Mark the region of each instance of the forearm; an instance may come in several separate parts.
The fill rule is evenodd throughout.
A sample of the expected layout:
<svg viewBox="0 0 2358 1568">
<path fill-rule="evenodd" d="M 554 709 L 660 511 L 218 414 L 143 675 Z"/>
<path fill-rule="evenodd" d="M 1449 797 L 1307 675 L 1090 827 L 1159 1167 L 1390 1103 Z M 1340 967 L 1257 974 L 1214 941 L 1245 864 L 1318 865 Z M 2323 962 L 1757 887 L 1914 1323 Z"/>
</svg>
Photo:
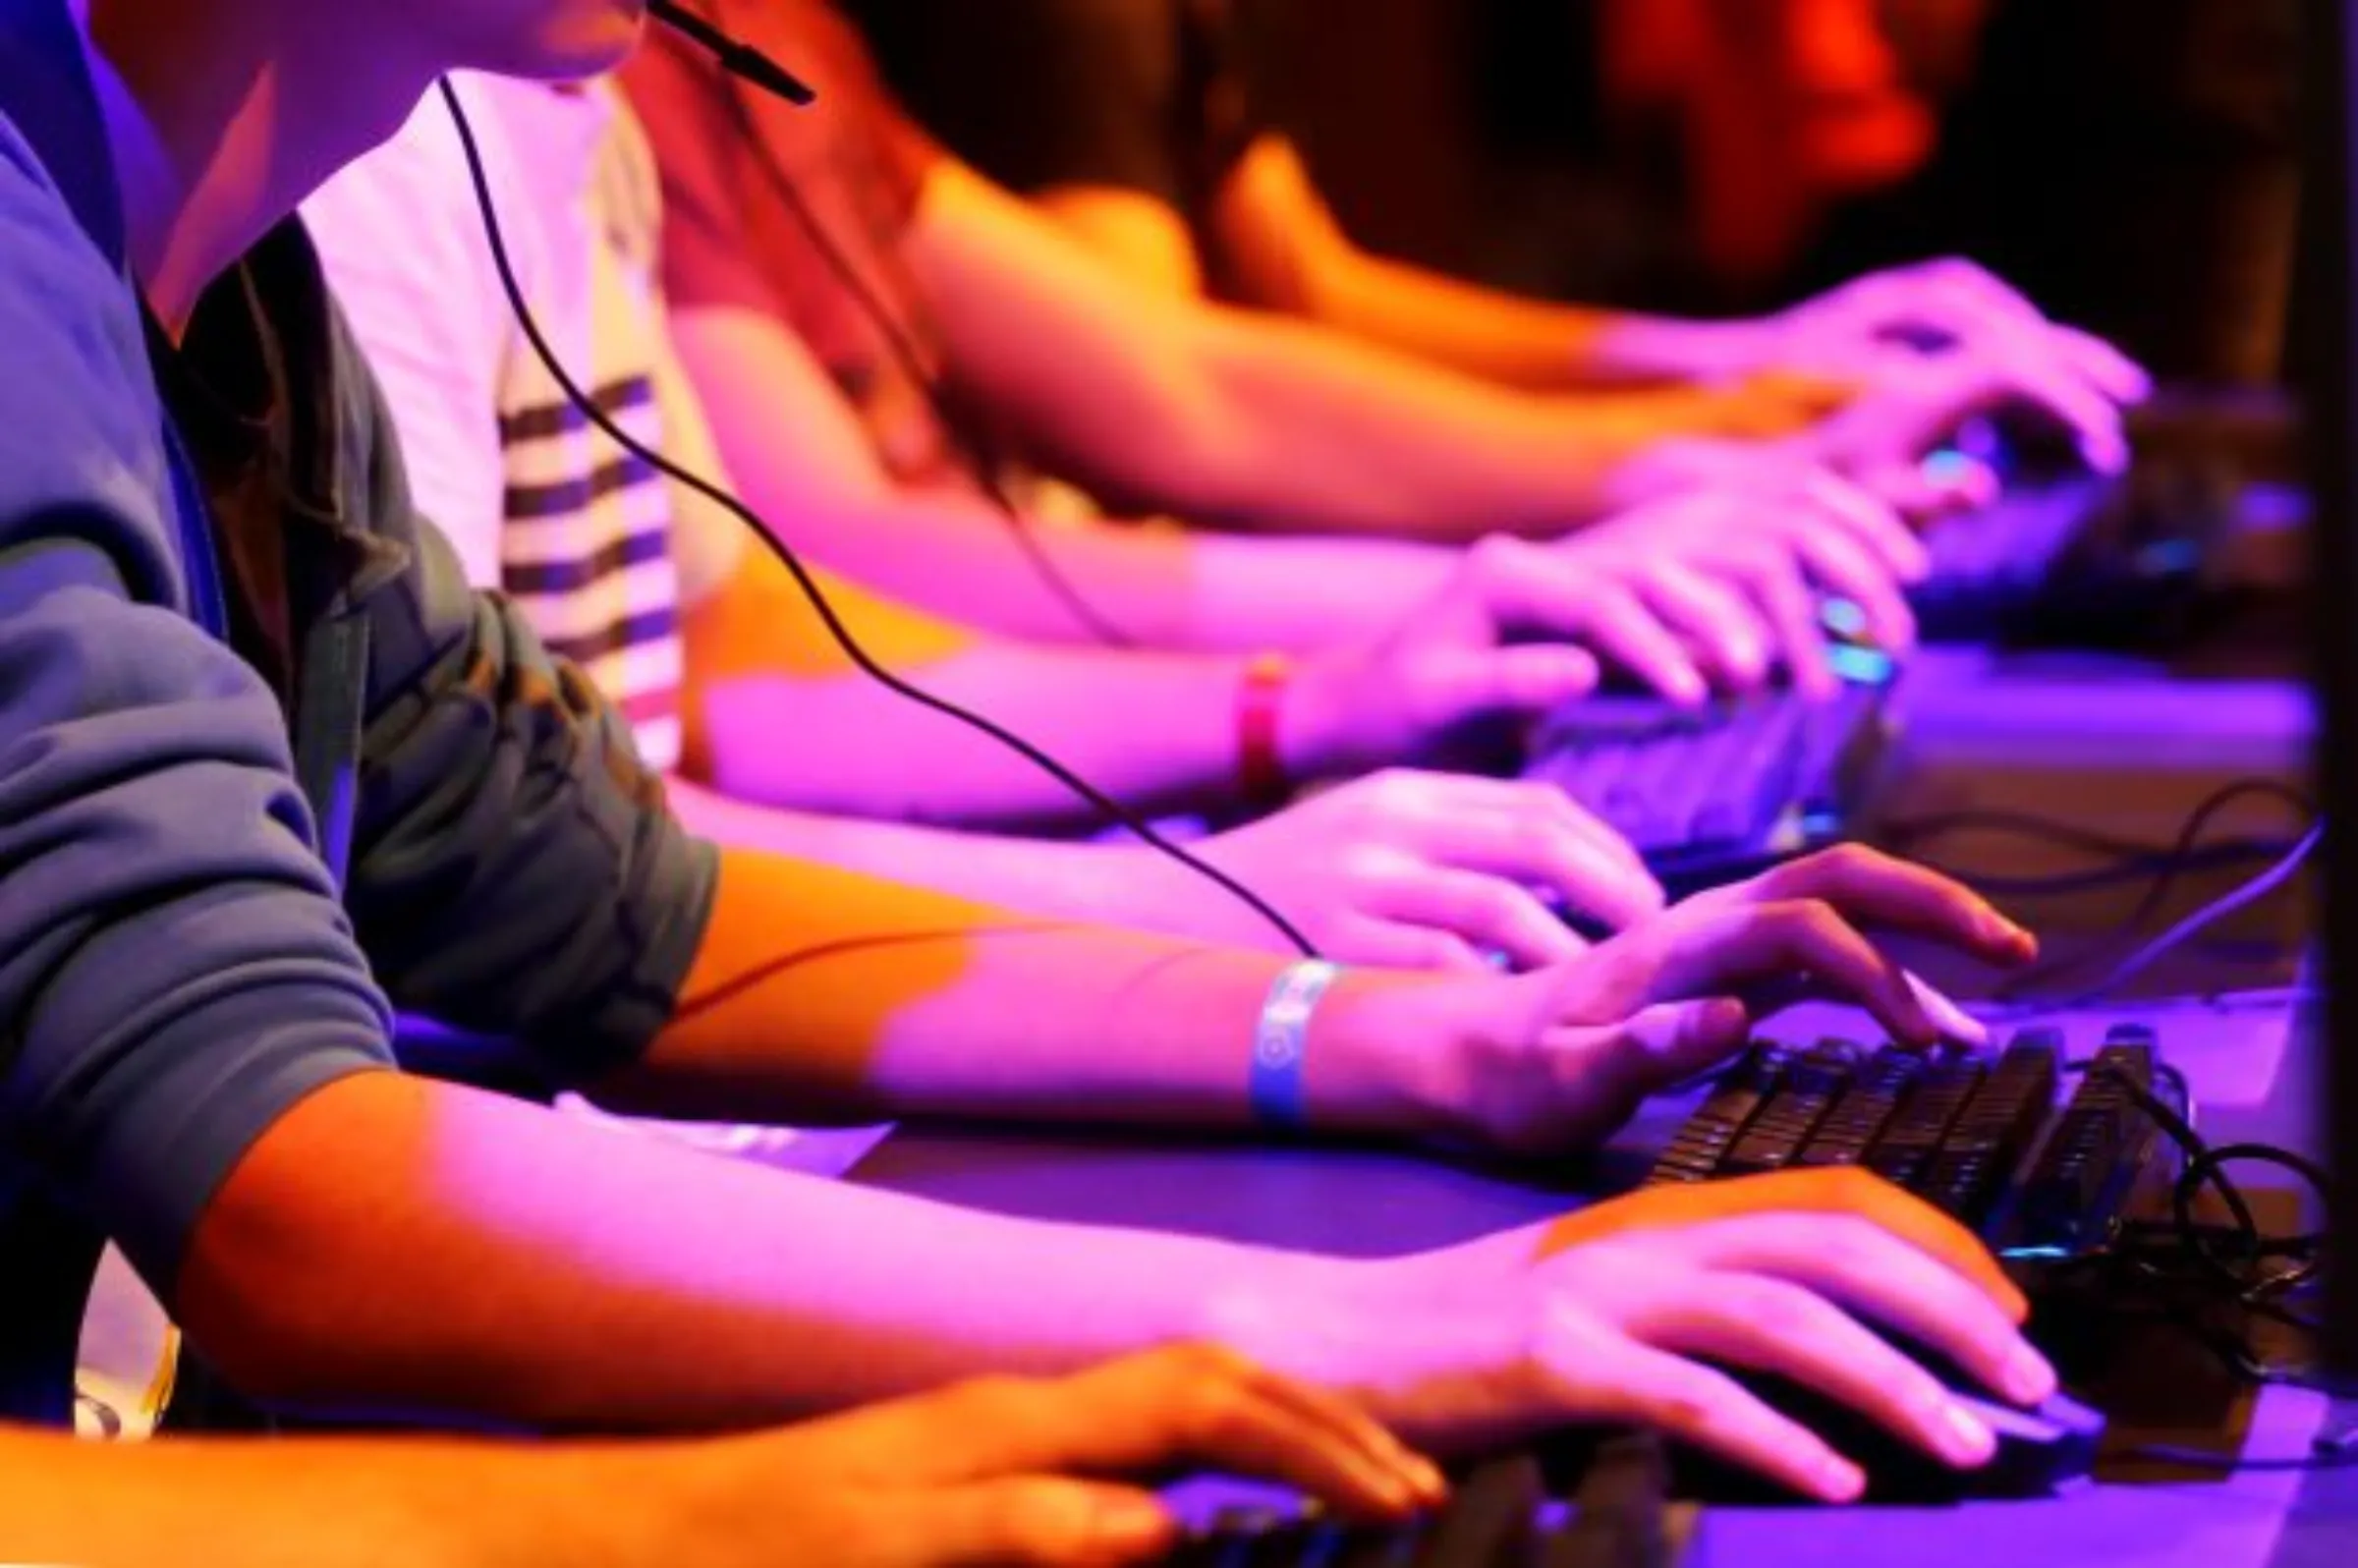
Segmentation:
<svg viewBox="0 0 2358 1568">
<path fill-rule="evenodd" d="M 1121 1351 L 1212 1334 L 1237 1302 L 1284 1283 L 1310 1286 L 1333 1268 L 1207 1241 L 1023 1222 L 714 1158 L 559 1117 L 538 1108 L 386 1074 L 314 1095 L 270 1131 L 209 1209 L 179 1302 L 193 1337 L 252 1395 L 282 1405 L 482 1420 L 545 1429 L 657 1430 L 736 1428 L 874 1400 L 983 1372 L 1061 1372 Z M 355 1148 L 391 1151 L 386 1157 L 349 1158 Z"/>
<path fill-rule="evenodd" d="M 730 848 L 798 860 L 1048 918 L 1193 933 L 1173 924 L 1186 900 L 1155 901 L 1138 894 L 1143 853 L 1124 845 L 1021 839 L 775 809 L 727 798 L 702 785 L 675 776 L 667 786 L 669 805 L 691 831 Z"/>
<path fill-rule="evenodd" d="M 1269 951 L 1291 951 L 1266 921 L 1202 875 L 1132 840 L 1079 843 L 956 832 L 896 823 L 777 810 L 729 799 L 700 784 L 676 777 L 668 782 L 668 803 L 690 830 L 729 848 L 803 861 L 1055 920 L 1119 926 Z"/>
<path fill-rule="evenodd" d="M 1484 379 L 1539 391 L 1722 379 L 1750 367 L 1739 355 L 1741 326 L 1674 320 L 1533 299 L 1470 284 L 1354 250 L 1298 269 L 1297 308 L 1319 321 Z"/>
<path fill-rule="evenodd" d="M 175 1440 L 141 1445 L 99 1445 L 29 1433 L 0 1433 L 0 1558 L 90 1568 L 140 1568 L 188 1558 L 194 1546 L 216 1568 L 532 1568 L 550 1561 L 582 1565 L 657 1561 L 664 1545 L 653 1527 L 655 1468 L 643 1455 L 619 1448 L 533 1452 L 474 1443 L 271 1441 L 227 1443 Z"/>
<path fill-rule="evenodd" d="M 697 681 L 702 759 L 709 782 L 728 796 L 771 806 L 972 827 L 1089 826 L 1098 819 L 1093 807 L 1035 763 L 961 721 L 920 705 L 856 672 L 809 677 L 760 669 Z M 1200 808 L 1226 799 L 1238 774 L 1238 693 L 1245 674 L 1242 660 L 1221 656 L 1046 649 L 989 643 L 938 662 L 895 666 L 915 686 L 1020 735 L 1133 810 L 1159 811 Z M 1333 747 L 1308 743 L 1289 757 L 1306 777 L 1316 772 Z"/>
<path fill-rule="evenodd" d="M 902 495 L 862 447 L 858 431 L 827 432 L 827 416 L 842 413 L 797 343 L 769 318 L 742 310 L 703 310 L 681 317 L 680 335 L 691 371 L 702 390 L 728 473 L 752 506 L 790 545 L 872 589 L 972 627 L 1042 642 L 1100 644 L 1108 628 L 1132 645 L 1208 650 L 1306 649 L 1373 631 L 1360 606 L 1372 603 L 1402 609 L 1428 595 L 1442 573 L 1430 560 L 1407 546 L 1357 545 L 1343 574 L 1340 545 L 1238 541 L 1162 529 L 1089 523 L 1060 528 L 1007 518 L 977 499 Z"/>
<path fill-rule="evenodd" d="M 1725 394 L 1698 390 L 1543 395 L 1497 387 L 1317 330 L 1223 315 L 1207 317 L 1193 352 L 1214 389 L 1215 417 L 1172 422 L 1185 472 L 1171 476 L 1196 513 L 1259 529 L 1365 532 L 1460 544 L 1492 532 L 1555 535 L 1625 504 L 1618 485 L 1628 463 L 1667 437 L 1709 434 L 1748 440 L 1787 434 L 1840 404 L 1838 389 L 1765 382 Z"/>
<path fill-rule="evenodd" d="M 1629 451 L 1625 435 L 1598 432 L 1542 400 L 1422 364 L 1311 325 L 1165 301 L 1127 286 L 1036 214 L 963 171 L 948 169 L 929 180 L 906 248 L 914 273 L 933 293 L 951 373 L 966 393 L 986 401 L 1015 436 L 1118 505 L 1296 532 L 1348 532 L 1458 540 L 1500 529 L 1558 530 L 1604 505 L 1612 469 Z"/>
<path fill-rule="evenodd" d="M 689 1117 L 871 1121 L 914 1113 L 1234 1127 L 1247 1124 L 1251 1033 L 1280 959 L 1174 938 L 1055 923 L 822 868 L 732 851 L 724 854 L 717 902 L 676 1020 L 642 1065 L 601 1092 L 619 1107 Z M 1411 1132 L 1438 1126 L 1446 1093 L 1430 1080 L 1455 1030 L 1455 988 L 1435 978 L 1353 972 L 1319 1012 L 1305 1092 L 1321 1127 Z"/>
<path fill-rule="evenodd" d="M 1541 391 L 1651 383 L 1721 380 L 1752 366 L 1735 361 L 1745 329 L 1538 301 L 1474 284 L 1369 252 L 1348 235 L 1320 194 L 1299 149 L 1281 136 L 1261 137 L 1235 163 L 1210 206 L 1210 227 L 1230 279 L 1245 300 L 1265 308 L 1316 320 L 1419 359 L 1492 382 Z"/>
<path fill-rule="evenodd" d="M 926 500 L 882 499 L 855 504 L 859 516 L 811 544 L 826 565 L 871 588 L 971 627 L 1034 642 L 1216 652 L 1310 651 L 1367 638 L 1390 627 L 1445 582 L 1452 557 L 1438 548 L 1402 541 L 1236 536 L 1165 525 L 1090 522 L 1056 525 Z"/>
</svg>

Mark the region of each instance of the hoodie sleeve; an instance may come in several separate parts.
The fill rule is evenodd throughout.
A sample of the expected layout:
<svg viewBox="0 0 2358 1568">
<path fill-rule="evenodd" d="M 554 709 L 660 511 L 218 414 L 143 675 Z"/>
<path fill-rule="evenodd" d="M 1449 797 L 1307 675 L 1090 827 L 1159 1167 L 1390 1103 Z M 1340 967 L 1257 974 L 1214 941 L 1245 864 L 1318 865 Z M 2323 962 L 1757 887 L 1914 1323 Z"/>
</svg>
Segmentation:
<svg viewBox="0 0 2358 1568">
<path fill-rule="evenodd" d="M 396 1004 L 488 1047 L 486 1065 L 559 1087 L 579 1084 L 638 1057 L 669 1021 L 708 922 L 717 863 L 710 847 L 691 838 L 668 811 L 660 779 L 640 758 L 625 721 L 579 669 L 547 652 L 517 608 L 499 595 L 472 591 L 452 547 L 411 505 L 390 417 L 348 337 L 353 428 L 367 443 L 371 516 L 412 554 L 405 577 L 369 600 L 374 644 L 369 711 L 364 742 L 358 839 L 348 897 L 365 943 Z"/>
<path fill-rule="evenodd" d="M 316 850 L 276 700 L 250 668 L 190 619 L 170 461 L 134 300 L 16 138 L 0 127 L 0 341 L 8 344 L 8 373 L 0 376 L 0 1172 L 37 1187 L 114 1235 L 167 1299 L 194 1227 L 231 1167 L 298 1100 L 339 1077 L 388 1066 L 388 1014 Z"/>
</svg>

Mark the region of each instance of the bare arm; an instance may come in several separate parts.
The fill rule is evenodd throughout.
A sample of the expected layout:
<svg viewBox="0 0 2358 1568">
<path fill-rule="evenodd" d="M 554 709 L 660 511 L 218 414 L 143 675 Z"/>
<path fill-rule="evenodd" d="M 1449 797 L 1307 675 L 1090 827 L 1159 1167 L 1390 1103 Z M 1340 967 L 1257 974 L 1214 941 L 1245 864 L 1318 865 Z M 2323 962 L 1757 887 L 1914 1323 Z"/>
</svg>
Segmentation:
<svg viewBox="0 0 2358 1568">
<path fill-rule="evenodd" d="M 766 313 L 736 307 L 681 310 L 674 319 L 677 338 L 741 495 L 791 544 L 872 588 L 964 624 L 1030 639 L 1093 642 L 1098 637 L 1025 552 L 1009 519 L 969 498 L 897 494 L 826 374 L 786 327 Z M 1050 528 L 1026 523 L 1060 576 L 1097 618 L 1141 645 L 1219 651 L 1304 650 L 1374 633 L 1436 589 L 1448 573 L 1446 555 L 1400 543 L 1211 537 L 1168 528 L 1083 523 Z"/>
<path fill-rule="evenodd" d="M 424 1568 L 520 1568 L 552 1561 L 601 1565 L 657 1563 L 680 1545 L 657 1527 L 656 1466 L 623 1449 L 570 1451 L 560 1456 L 476 1443 L 269 1441 L 239 1444 L 188 1441 L 104 1446 L 28 1432 L 0 1432 L 0 1551 L 13 1560 L 72 1564 L 79 1568 L 135 1568 L 187 1559 L 194 1541 L 218 1568 L 371 1568 L 394 1562 Z"/>
<path fill-rule="evenodd" d="M 1707 324 L 1539 301 L 1470 284 L 1368 252 L 1346 235 L 1316 189 L 1297 150 L 1283 139 L 1266 136 L 1242 158 L 1214 205 L 1213 220 L 1228 267 L 1256 304 L 1308 316 L 1424 360 L 1494 381 L 1541 391 L 1665 380 L 1718 379 L 1753 368 L 1758 359 L 1744 324 Z M 1705 396 L 1687 409 L 1700 423 L 1709 423 L 1718 401 Z M 1728 394 L 1718 416 L 1740 412 L 1742 394 Z"/>
<path fill-rule="evenodd" d="M 1293 1258 L 1200 1240 L 1017 1221 L 715 1159 L 379 1070 L 321 1088 L 268 1125 L 206 1204 L 172 1301 L 193 1335 L 237 1382 L 264 1398 L 349 1410 L 460 1413 L 550 1427 L 733 1426 L 889 1394 L 982 1370 L 1044 1371 L 1173 1338 L 1213 1337 L 1335 1384 L 1357 1376 L 1334 1361 L 1346 1318 L 1376 1326 L 1407 1291 L 1443 1289 L 1446 1274 Z M 1242 1125 L 1253 1020 L 1276 972 L 1274 960 L 1101 931 L 1055 928 L 853 877 L 731 855 L 682 1005 L 645 1059 L 604 1084 L 608 1104 L 674 1114 L 871 1116 L 931 1111 Z M 1742 1045 L 1750 1021 L 1728 1001 L 1666 1008 L 1680 996 L 1745 994 L 1803 971 L 1866 1004 L 1897 1038 L 1928 1044 L 1944 1031 L 1895 968 L 1868 952 L 1843 918 L 1936 933 L 1988 957 L 2026 957 L 2029 939 L 1954 885 L 1860 853 L 1822 858 L 1694 903 L 1562 970 L 1518 980 L 1344 976 L 1312 1022 L 1305 1059 L 1308 1114 L 1326 1129 L 1487 1127 L 1522 1147 L 1568 1148 L 1627 1115 L 1634 1101 Z"/>
<path fill-rule="evenodd" d="M 834 645 L 782 567 L 758 550 L 747 554 L 727 583 L 684 617 L 691 700 L 690 770 L 731 797 L 775 806 L 965 825 L 1089 823 L 1094 810 L 1031 762 L 962 723 L 922 707 L 858 671 Z M 829 593 L 856 635 L 883 664 L 931 694 L 985 715 L 1041 747 L 1117 799 L 1145 809 L 1185 808 L 1223 800 L 1237 774 L 1237 705 L 1245 665 L 1234 657 L 1023 644 L 974 637 L 838 587 Z M 1289 758 L 1311 777 L 1344 755 L 1328 736 L 1304 734 Z"/>
<path fill-rule="evenodd" d="M 1111 497 L 1143 507 L 1274 528 L 1463 540 L 1490 531 L 1556 532 L 1609 507 L 1620 464 L 1663 431 L 1654 411 L 1527 396 L 1365 346 L 1315 326 L 1176 302 L 1131 286 L 1020 202 L 953 164 L 930 177 L 908 246 L 914 268 L 937 300 L 954 372 L 1054 459 Z"/>
<path fill-rule="evenodd" d="M 470 1417 L 549 1428 L 670 1429 L 738 1427 L 850 1405 L 975 1373 L 1065 1369 L 1113 1350 L 1204 1335 L 1230 1295 L 1328 1271 L 1227 1246 L 1139 1234 L 1092 1232 L 1015 1221 L 711 1158 L 472 1092 L 380 1073 L 308 1099 L 253 1149 L 208 1210 L 178 1296 L 184 1322 L 231 1376 L 256 1396 L 291 1405 Z M 386 1152 L 364 1162 L 344 1156 L 358 1148 Z"/>
</svg>

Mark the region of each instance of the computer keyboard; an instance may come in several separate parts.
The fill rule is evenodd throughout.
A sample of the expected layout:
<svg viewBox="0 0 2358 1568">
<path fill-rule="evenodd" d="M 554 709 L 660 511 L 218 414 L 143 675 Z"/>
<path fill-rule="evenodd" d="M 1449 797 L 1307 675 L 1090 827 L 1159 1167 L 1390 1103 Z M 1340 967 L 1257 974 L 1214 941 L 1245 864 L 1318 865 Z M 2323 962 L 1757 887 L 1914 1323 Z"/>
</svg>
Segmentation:
<svg viewBox="0 0 2358 1568">
<path fill-rule="evenodd" d="M 1626 837 L 1675 895 L 1728 880 L 1844 837 L 1859 812 L 1895 728 L 1894 682 L 1890 661 L 1853 661 L 1836 697 L 1814 702 L 1786 690 L 1699 711 L 1677 709 L 1656 699 L 1606 697 L 1571 704 L 1544 724 L 1535 736 L 1525 777 L 1555 783 Z"/>
<path fill-rule="evenodd" d="M 1992 505 L 1936 523 L 1926 533 L 1931 571 L 1909 593 L 1922 640 L 1931 644 L 2003 643 L 2014 645 L 2120 649 L 2165 646 L 2184 637 L 2225 547 L 2253 514 L 2266 512 L 2291 472 L 2291 415 L 2274 400 L 2245 393 L 2179 388 L 2134 414 L 2129 423 L 2135 455 L 2127 472 L 2106 476 L 2090 473 L 2047 441 L 2027 441 L 2003 420 L 1975 421 L 1928 466 L 1968 457 L 1993 471 L 2005 488 Z"/>
<path fill-rule="evenodd" d="M 1879 1174 L 1947 1212 L 1980 1234 L 2001 1257 L 2025 1267 L 2080 1260 L 2105 1251 L 2144 1197 L 2174 1178 L 2175 1148 L 2149 1112 L 2148 1101 L 2172 1097 L 2152 1032 L 2122 1025 L 2086 1065 L 2066 1062 L 2060 1031 L 2025 1030 L 1998 1052 L 1916 1052 L 1831 1040 L 1804 1049 L 1757 1044 L 1725 1072 L 1656 1161 L 1648 1184 L 1694 1182 L 1806 1168 L 1857 1166 Z"/>
<path fill-rule="evenodd" d="M 1908 593 L 1921 638 L 1934 644 L 1998 641 L 2013 635 L 2051 594 L 2053 580 L 2117 490 L 2115 482 L 2088 476 L 2013 487 L 1986 507 L 1938 522 L 1924 536 L 1930 563 L 1926 578 Z"/>
<path fill-rule="evenodd" d="M 1259 1506 L 1223 1509 L 1198 1524 L 1178 1552 L 1165 1560 L 1170 1568 L 1673 1568 L 1696 1561 L 1698 1511 L 1668 1503 L 1667 1464 L 1659 1440 L 1640 1433 L 1613 1437 L 1596 1448 L 1569 1499 L 1551 1497 L 1540 1461 L 1529 1453 L 1493 1458 L 1455 1484 L 1448 1503 L 1436 1513 L 1394 1527 L 1354 1527 L 1296 1507 Z"/>
</svg>

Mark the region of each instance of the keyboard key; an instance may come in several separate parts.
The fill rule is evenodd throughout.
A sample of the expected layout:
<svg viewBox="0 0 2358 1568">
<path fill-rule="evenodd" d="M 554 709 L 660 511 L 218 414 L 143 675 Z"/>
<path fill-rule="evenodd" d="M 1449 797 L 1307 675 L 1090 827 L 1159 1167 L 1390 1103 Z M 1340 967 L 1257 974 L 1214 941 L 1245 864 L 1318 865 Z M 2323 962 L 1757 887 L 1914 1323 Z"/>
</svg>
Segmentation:
<svg viewBox="0 0 2358 1568">
<path fill-rule="evenodd" d="M 1790 1164 L 1851 1084 L 1859 1061 L 1855 1052 L 1837 1043 L 1822 1045 L 1792 1062 L 1781 1077 L 1772 1102 L 1751 1121 L 1720 1165 L 1719 1173 L 1730 1177 L 1774 1172 Z"/>
<path fill-rule="evenodd" d="M 1722 1160 L 1772 1092 L 1790 1057 L 1774 1046 L 1757 1045 L 1749 1049 L 1720 1079 L 1702 1106 L 1693 1113 L 1657 1160 L 1649 1178 L 1649 1185 L 1709 1180 L 1719 1174 Z"/>
<path fill-rule="evenodd" d="M 1837 822 L 1867 772 L 1860 764 L 1884 738 L 1889 683 L 1849 682 L 1828 702 L 1813 703 L 1788 691 L 1719 703 L 1695 713 L 1644 699 L 1610 699 L 1574 705 L 1541 724 L 1527 775 L 1560 786 L 1657 863 L 1692 856 L 1735 862 L 1789 853 L 1795 821 Z"/>
<path fill-rule="evenodd" d="M 2080 1081 L 2025 1179 L 2005 1248 L 2027 1254 L 2075 1256 L 2107 1243 L 2139 1174 L 2153 1155 L 2162 1134 L 2122 1080 L 2152 1093 L 2155 1079 L 2155 1052 L 2148 1032 L 2116 1033 Z"/>
<path fill-rule="evenodd" d="M 1930 1164 L 1973 1092 L 1979 1089 L 1986 1070 L 1980 1059 L 1954 1054 L 1928 1062 L 1916 1092 L 1870 1148 L 1865 1163 L 1871 1171 L 1914 1192 L 1922 1186 Z"/>
<path fill-rule="evenodd" d="M 1887 1046 L 1877 1053 L 1792 1163 L 1801 1168 L 1851 1166 L 1863 1162 L 1870 1147 L 1916 1089 L 1928 1069 L 1923 1055 Z"/>
</svg>

